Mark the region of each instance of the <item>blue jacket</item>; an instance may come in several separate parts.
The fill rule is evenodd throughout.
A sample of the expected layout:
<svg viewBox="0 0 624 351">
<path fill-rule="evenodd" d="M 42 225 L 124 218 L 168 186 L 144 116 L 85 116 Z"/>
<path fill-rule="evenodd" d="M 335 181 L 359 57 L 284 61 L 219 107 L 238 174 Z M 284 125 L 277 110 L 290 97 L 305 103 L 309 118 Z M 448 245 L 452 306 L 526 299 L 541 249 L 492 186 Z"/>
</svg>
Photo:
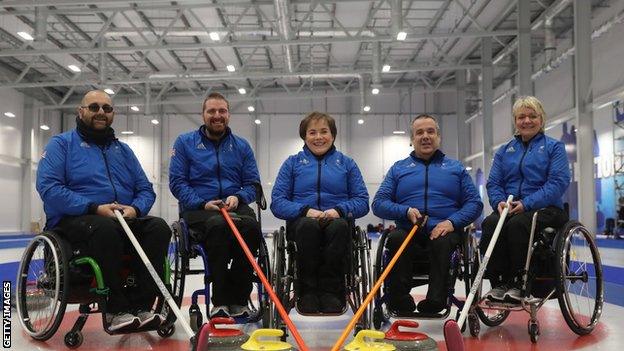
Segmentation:
<svg viewBox="0 0 624 351">
<path fill-rule="evenodd" d="M 46 229 L 53 229 L 62 217 L 83 215 L 88 213 L 90 205 L 98 205 L 115 202 L 136 207 L 139 216 L 148 214 L 156 198 L 152 185 L 148 180 L 137 158 L 128 145 L 115 139 L 108 146 L 103 147 L 84 141 L 75 129 L 50 138 L 38 166 L 36 187 L 44 203 L 44 209 L 47 218 Z"/>
<path fill-rule="evenodd" d="M 369 212 L 369 196 L 360 171 L 354 160 L 338 151 L 333 147 L 319 160 L 305 145 L 302 151 L 289 157 L 281 166 L 273 188 L 272 195 L 271 210 L 276 217 L 286 220 L 293 220 L 301 216 L 305 216 L 306 209 L 312 208 L 323 211 L 330 209 L 336 209 L 343 218 L 352 213 L 353 218 L 361 218 Z"/>
<path fill-rule="evenodd" d="M 530 140 L 527 148 L 518 136 L 497 150 L 486 186 L 490 204 L 495 211 L 498 203 L 506 200 L 509 195 L 514 195 L 514 200 L 521 200 L 525 210 L 534 210 L 552 205 L 563 209 L 562 197 L 570 182 L 571 176 L 565 147 L 563 143 L 547 136 L 539 132 L 534 138 Z"/>
<path fill-rule="evenodd" d="M 430 216 L 427 223 L 427 232 L 431 231 L 437 224 L 447 219 L 451 221 L 456 231 L 461 230 L 476 219 L 481 213 L 483 205 L 471 177 L 460 162 L 446 157 L 439 149 L 428 162 L 415 156 L 414 151 L 408 157 L 395 163 L 387 173 L 374 198 L 372 206 L 374 215 L 386 219 L 395 220 L 398 228 L 409 230 L 414 225 L 407 219 L 407 212 L 410 207 L 417 208 L 421 214 Z"/>
<path fill-rule="evenodd" d="M 248 142 L 244 139 L 231 133 L 231 128 L 227 128 L 226 134 L 217 142 L 208 139 L 204 133 L 205 126 L 201 126 L 198 130 L 180 135 L 176 140 L 172 152 L 169 173 L 169 186 L 172 193 L 179 201 L 180 212 L 203 208 L 205 203 L 212 200 L 223 199 L 233 195 L 238 197 L 240 203 L 248 204 L 254 202 L 256 196 L 254 184 L 260 182 L 256 161 L 252 150 Z"/>
</svg>

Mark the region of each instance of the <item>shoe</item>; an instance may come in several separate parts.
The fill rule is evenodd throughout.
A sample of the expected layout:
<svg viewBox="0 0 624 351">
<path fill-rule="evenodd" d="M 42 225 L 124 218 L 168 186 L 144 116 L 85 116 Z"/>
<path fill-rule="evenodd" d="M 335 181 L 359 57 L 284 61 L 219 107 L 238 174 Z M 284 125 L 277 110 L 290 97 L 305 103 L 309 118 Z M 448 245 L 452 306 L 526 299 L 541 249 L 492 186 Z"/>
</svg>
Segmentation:
<svg viewBox="0 0 624 351">
<path fill-rule="evenodd" d="M 109 325 L 109 331 L 115 331 L 124 328 L 132 326 L 135 328 L 139 326 L 140 322 L 139 318 L 127 312 L 120 312 L 116 313 L 106 313 L 106 320 Z"/>
<path fill-rule="evenodd" d="M 344 304 L 343 300 L 339 298 L 338 294 L 327 293 L 323 293 L 320 297 L 320 311 L 324 313 L 338 313 L 342 312 L 344 308 Z"/>
<path fill-rule="evenodd" d="M 393 296 L 389 297 L 388 302 L 388 307 L 397 313 L 401 314 L 412 313 L 416 308 L 415 303 L 411 295 L 407 294 L 403 294 L 395 297 Z"/>
<path fill-rule="evenodd" d="M 244 305 L 230 305 L 229 308 L 229 312 L 231 317 L 248 317 L 251 315 L 251 311 L 249 310 L 248 306 Z"/>
<path fill-rule="evenodd" d="M 165 318 L 161 315 L 157 313 L 154 313 L 150 311 L 139 310 L 136 315 L 140 321 L 139 328 L 156 328 L 160 326 L 164 322 Z"/>
<path fill-rule="evenodd" d="M 319 313 L 319 300 L 316 294 L 312 293 L 308 293 L 299 298 L 297 305 L 299 310 L 304 313 Z"/>
<path fill-rule="evenodd" d="M 524 298 L 524 297 L 521 293 L 521 289 L 516 287 L 512 287 L 505 292 L 503 300 L 509 302 L 521 302 Z"/>
<path fill-rule="evenodd" d="M 417 310 L 422 313 L 431 313 L 431 314 L 440 312 L 447 308 L 447 305 L 439 301 L 427 299 L 425 299 L 418 302 L 417 306 Z"/>
<path fill-rule="evenodd" d="M 220 306 L 213 306 L 210 311 L 210 318 L 221 317 L 230 317 L 229 310 L 228 306 L 222 305 Z"/>
<path fill-rule="evenodd" d="M 503 301 L 505 297 L 505 293 L 510 289 L 507 285 L 503 284 L 495 287 L 488 292 L 485 296 L 488 300 L 495 301 Z"/>
</svg>

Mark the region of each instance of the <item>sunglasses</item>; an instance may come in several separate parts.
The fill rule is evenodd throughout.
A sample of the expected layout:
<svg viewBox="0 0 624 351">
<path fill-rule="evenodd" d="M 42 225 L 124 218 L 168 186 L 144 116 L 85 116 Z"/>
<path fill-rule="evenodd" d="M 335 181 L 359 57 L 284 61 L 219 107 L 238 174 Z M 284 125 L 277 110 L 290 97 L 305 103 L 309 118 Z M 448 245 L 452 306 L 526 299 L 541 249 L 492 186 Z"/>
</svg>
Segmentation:
<svg viewBox="0 0 624 351">
<path fill-rule="evenodd" d="M 110 104 L 105 104 L 101 106 L 100 105 L 96 103 L 93 103 L 87 106 L 80 106 L 83 108 L 88 108 L 89 111 L 94 112 L 94 113 L 99 111 L 101 107 L 101 109 L 106 113 L 110 113 L 113 112 L 113 106 L 109 105 Z"/>
</svg>

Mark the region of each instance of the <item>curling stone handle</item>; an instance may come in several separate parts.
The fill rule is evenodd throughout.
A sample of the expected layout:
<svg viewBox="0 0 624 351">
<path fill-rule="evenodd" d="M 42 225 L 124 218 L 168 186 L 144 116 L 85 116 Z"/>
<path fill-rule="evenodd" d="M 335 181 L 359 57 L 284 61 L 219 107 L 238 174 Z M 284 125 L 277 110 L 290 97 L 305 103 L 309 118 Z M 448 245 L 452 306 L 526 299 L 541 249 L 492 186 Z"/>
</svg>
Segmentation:
<svg viewBox="0 0 624 351">
<path fill-rule="evenodd" d="M 416 321 L 408 320 L 398 320 L 393 323 L 388 331 L 388 333 L 396 334 L 400 333 L 399 327 L 411 328 L 418 328 L 420 324 Z"/>
<path fill-rule="evenodd" d="M 355 342 L 363 344 L 366 344 L 365 338 L 374 339 L 382 339 L 386 336 L 385 335 L 382 331 L 364 329 L 357 333 L 355 337 Z"/>
<path fill-rule="evenodd" d="M 257 342 L 258 338 L 265 337 L 280 337 L 284 334 L 283 330 L 279 329 L 258 329 L 252 333 L 250 337 L 250 339 L 256 340 Z"/>
<path fill-rule="evenodd" d="M 233 318 L 229 317 L 215 317 L 209 319 L 209 328 L 212 330 L 216 329 L 215 326 L 221 324 L 234 325 L 236 322 Z"/>
</svg>

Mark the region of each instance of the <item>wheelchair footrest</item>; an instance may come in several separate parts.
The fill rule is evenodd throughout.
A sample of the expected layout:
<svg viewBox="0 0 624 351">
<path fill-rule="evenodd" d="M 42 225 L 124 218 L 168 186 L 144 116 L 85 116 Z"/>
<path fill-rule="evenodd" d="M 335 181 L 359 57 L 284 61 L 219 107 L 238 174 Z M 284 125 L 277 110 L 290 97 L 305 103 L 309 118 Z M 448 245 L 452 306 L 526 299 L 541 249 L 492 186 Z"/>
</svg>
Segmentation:
<svg viewBox="0 0 624 351">
<path fill-rule="evenodd" d="M 390 317 L 395 318 L 423 319 L 442 319 L 448 317 L 450 313 L 451 308 L 447 307 L 446 309 L 439 313 L 427 313 L 415 311 L 408 313 L 397 313 L 393 311 L 390 311 Z"/>
</svg>

